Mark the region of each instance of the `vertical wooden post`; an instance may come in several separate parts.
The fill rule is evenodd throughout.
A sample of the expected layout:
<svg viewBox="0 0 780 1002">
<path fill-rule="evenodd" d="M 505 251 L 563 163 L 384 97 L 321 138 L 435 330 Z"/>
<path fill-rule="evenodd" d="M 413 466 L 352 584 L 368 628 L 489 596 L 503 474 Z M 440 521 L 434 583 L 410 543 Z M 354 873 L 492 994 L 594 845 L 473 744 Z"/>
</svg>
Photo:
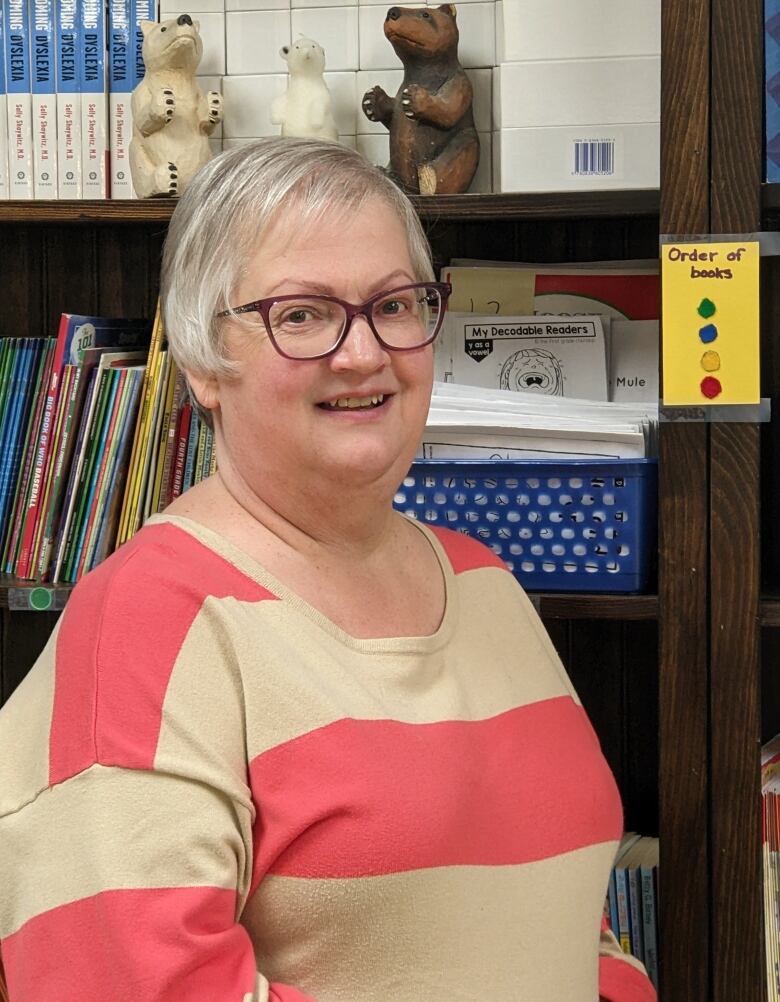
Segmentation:
<svg viewBox="0 0 780 1002">
<path fill-rule="evenodd" d="M 710 948 L 708 896 L 709 869 L 708 780 L 708 468 L 708 430 L 705 424 L 661 425 L 659 477 L 660 492 L 659 579 L 659 824 L 661 840 L 660 931 L 661 997 L 664 1002 L 704 1002 L 710 998 Z M 661 233 L 679 235 L 709 232 L 709 146 L 710 0 L 664 0 L 662 8 L 662 74 Z"/>
<path fill-rule="evenodd" d="M 710 538 L 711 542 L 710 598 L 711 620 L 711 829 L 713 850 L 711 879 L 713 1002 L 760 1002 L 767 997 L 763 955 L 762 867 L 760 833 L 760 783 L 761 699 L 759 641 L 759 611 L 761 564 L 759 538 L 759 483 L 760 445 L 758 425 L 717 424 L 711 430 Z M 712 32 L 711 229 L 718 234 L 752 233 L 761 227 L 763 10 L 762 0 L 712 0 Z"/>
</svg>

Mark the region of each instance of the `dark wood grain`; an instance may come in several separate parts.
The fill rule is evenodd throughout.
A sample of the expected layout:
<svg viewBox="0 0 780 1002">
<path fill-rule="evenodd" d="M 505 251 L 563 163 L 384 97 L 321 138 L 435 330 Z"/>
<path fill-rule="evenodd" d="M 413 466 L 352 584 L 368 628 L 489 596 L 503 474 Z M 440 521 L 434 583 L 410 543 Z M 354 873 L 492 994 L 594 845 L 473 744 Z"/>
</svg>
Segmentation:
<svg viewBox="0 0 780 1002">
<path fill-rule="evenodd" d="M 761 690 L 758 633 L 760 574 L 759 508 L 759 431 L 752 425 L 714 425 L 711 434 L 710 542 L 711 546 L 711 835 L 713 844 L 711 905 L 712 925 L 713 1002 L 763 1002 L 767 995 L 764 955 L 760 795 Z M 714 233 L 749 233 L 761 228 L 763 7 L 761 0 L 712 0 L 712 35 L 711 228 Z"/>
<path fill-rule="evenodd" d="M 661 425 L 659 475 L 659 757 L 659 827 L 661 854 L 660 939 L 661 996 L 664 1002 L 703 1002 L 710 998 L 708 767 L 708 435 L 706 426 L 685 426 Z M 685 234 L 709 232 L 709 105 L 710 0 L 667 0 L 662 5 L 662 78 L 661 233 Z"/>
<path fill-rule="evenodd" d="M 422 218 L 498 220 L 509 218 L 576 218 L 658 216 L 659 191 L 648 189 L 584 192 L 516 193 L 444 195 L 411 198 Z M 168 222 L 176 204 L 175 200 L 162 198 L 128 201 L 11 201 L 0 203 L 0 222 L 35 223 L 104 223 L 116 225 L 144 222 Z"/>
<path fill-rule="evenodd" d="M 0 704 L 6 701 L 28 672 L 47 642 L 59 616 L 54 613 L 11 613 L 6 609 L 0 612 Z"/>
</svg>

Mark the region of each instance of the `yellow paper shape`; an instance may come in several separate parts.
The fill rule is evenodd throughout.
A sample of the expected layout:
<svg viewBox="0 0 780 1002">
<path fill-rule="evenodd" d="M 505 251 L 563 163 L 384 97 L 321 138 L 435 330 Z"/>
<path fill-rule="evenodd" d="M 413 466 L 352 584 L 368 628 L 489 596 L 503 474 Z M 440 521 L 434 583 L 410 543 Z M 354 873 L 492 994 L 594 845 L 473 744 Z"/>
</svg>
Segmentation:
<svg viewBox="0 0 780 1002">
<path fill-rule="evenodd" d="M 453 290 L 448 303 L 448 310 L 452 312 L 507 316 L 533 316 L 536 275 L 533 270 L 483 267 L 453 266 L 444 270 L 444 280 L 452 284 Z"/>
<path fill-rule="evenodd" d="M 662 311 L 663 402 L 667 405 L 754 404 L 760 401 L 759 327 L 759 245 L 757 241 L 722 243 L 695 242 L 667 244 L 662 247 L 661 264 L 663 298 Z M 702 368 L 712 371 L 704 361 L 713 355 L 719 356 L 718 378 L 723 390 L 714 400 L 708 400 L 701 391 Z M 716 306 L 712 316 L 703 317 L 697 312 L 704 298 Z M 714 341 L 698 333 L 711 325 L 718 330 Z"/>
<path fill-rule="evenodd" d="M 704 370 L 708 372 L 713 372 L 718 370 L 721 364 L 720 357 L 717 352 L 711 351 L 706 351 L 701 359 L 701 365 Z"/>
</svg>

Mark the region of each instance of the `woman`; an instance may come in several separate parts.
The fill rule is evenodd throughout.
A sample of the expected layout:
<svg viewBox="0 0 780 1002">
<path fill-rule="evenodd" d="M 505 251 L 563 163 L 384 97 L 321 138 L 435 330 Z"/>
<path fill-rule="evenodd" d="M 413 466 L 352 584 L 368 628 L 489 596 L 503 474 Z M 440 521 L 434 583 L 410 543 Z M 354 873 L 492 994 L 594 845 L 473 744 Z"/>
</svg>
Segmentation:
<svg viewBox="0 0 780 1002">
<path fill-rule="evenodd" d="M 0 716 L 0 938 L 13 1002 L 56 998 L 62 1002 L 256 1002 L 260 1000 L 494 1002 L 643 1002 L 655 998 L 648 979 L 600 925 L 607 879 L 623 823 L 617 790 L 589 724 L 529 600 L 493 553 L 462 535 L 431 531 L 395 513 L 390 504 L 422 434 L 431 390 L 432 352 L 448 289 L 433 282 L 427 245 L 411 205 L 385 177 L 354 153 L 333 143 L 270 139 L 219 156 L 201 171 L 174 212 L 164 256 L 163 297 L 168 340 L 201 410 L 213 420 L 220 472 L 183 496 L 77 586 L 49 646 Z"/>
</svg>

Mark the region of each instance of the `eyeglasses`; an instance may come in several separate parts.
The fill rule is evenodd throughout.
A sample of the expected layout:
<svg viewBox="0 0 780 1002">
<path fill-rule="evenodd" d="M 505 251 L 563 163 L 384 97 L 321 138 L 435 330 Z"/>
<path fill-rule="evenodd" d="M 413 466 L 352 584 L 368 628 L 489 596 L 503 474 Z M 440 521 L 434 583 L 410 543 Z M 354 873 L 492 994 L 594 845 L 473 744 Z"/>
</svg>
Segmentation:
<svg viewBox="0 0 780 1002">
<path fill-rule="evenodd" d="M 452 290 L 449 283 L 414 283 L 379 293 L 359 306 L 331 296 L 296 294 L 262 299 L 216 314 L 220 317 L 256 312 L 261 316 L 270 339 L 277 352 L 288 359 L 305 360 L 324 358 L 336 352 L 345 341 L 355 317 L 364 316 L 375 337 L 384 348 L 393 351 L 413 350 L 431 344 L 441 329 L 447 300 Z"/>
</svg>

